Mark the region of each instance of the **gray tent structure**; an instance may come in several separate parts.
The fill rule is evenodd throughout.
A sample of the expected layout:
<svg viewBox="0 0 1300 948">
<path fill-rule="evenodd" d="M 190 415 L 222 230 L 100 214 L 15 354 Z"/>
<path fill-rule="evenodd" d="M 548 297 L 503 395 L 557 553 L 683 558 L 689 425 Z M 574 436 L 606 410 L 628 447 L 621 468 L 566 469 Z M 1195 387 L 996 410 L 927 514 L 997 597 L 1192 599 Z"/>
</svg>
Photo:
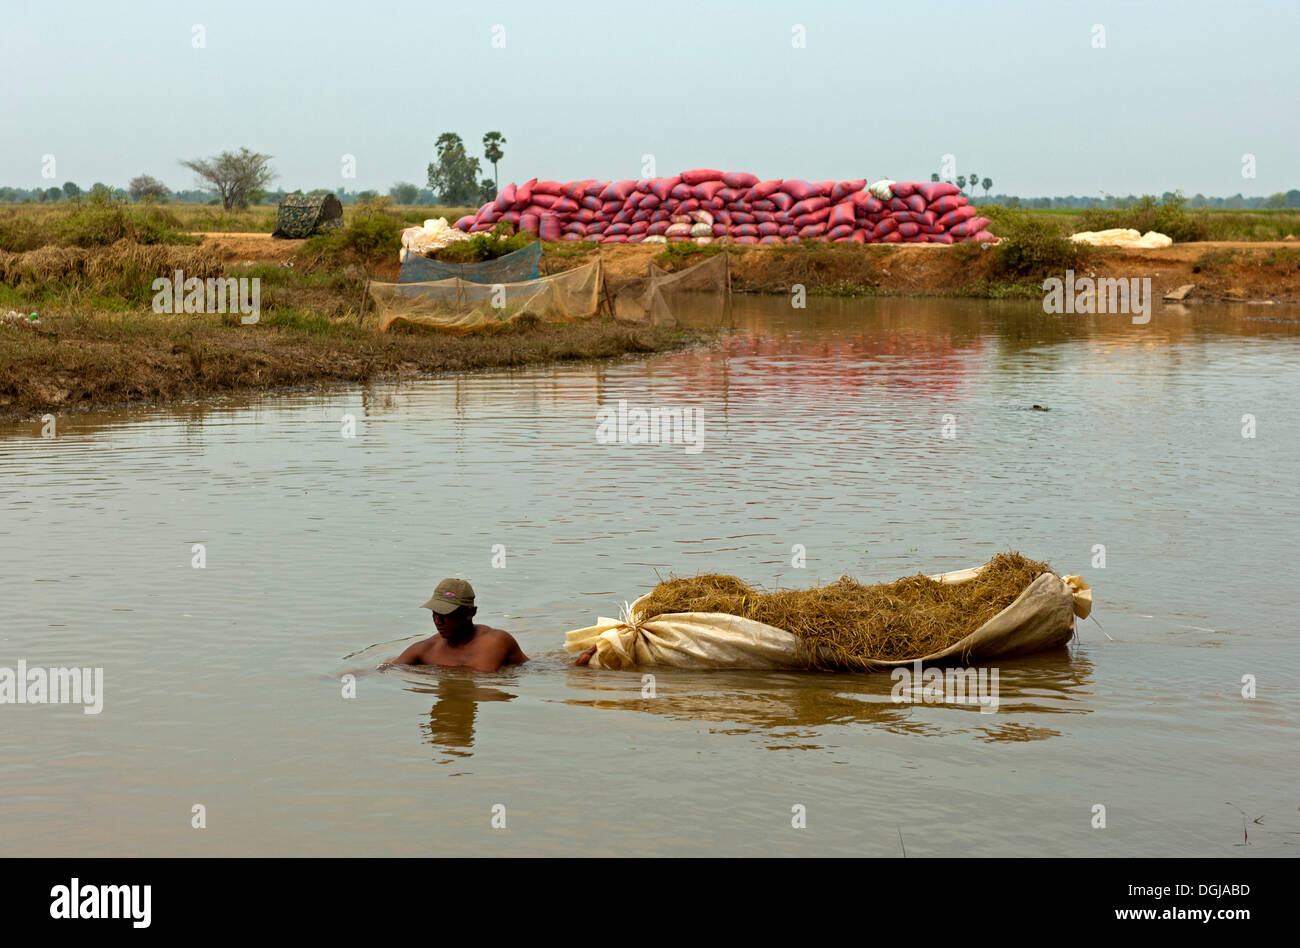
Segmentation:
<svg viewBox="0 0 1300 948">
<path fill-rule="evenodd" d="M 342 226 L 343 210 L 340 201 L 333 194 L 319 195 L 305 195 L 289 194 L 279 203 L 276 227 L 271 237 L 297 239 L 306 238 Z"/>
</svg>

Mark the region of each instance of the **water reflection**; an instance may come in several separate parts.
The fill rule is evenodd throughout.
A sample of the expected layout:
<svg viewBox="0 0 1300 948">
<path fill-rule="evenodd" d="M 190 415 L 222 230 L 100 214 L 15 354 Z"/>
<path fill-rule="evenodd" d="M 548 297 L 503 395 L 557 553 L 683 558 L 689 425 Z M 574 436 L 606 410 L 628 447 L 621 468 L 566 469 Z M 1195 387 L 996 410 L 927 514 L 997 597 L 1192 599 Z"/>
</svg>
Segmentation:
<svg viewBox="0 0 1300 948">
<path fill-rule="evenodd" d="M 1062 734 L 1058 729 L 1022 724 L 1008 716 L 1047 714 L 1084 715 L 1093 712 L 1093 663 L 1076 652 L 1064 648 L 1033 656 L 998 663 L 997 709 L 989 713 L 976 704 L 938 703 L 900 703 L 894 699 L 896 680 L 888 674 L 728 672 L 692 672 L 655 668 L 652 681 L 646 678 L 647 671 L 574 673 L 567 684 L 574 690 L 608 692 L 610 697 L 565 699 L 566 704 L 594 709 L 648 712 L 673 718 L 715 722 L 729 727 L 715 729 L 716 733 L 760 735 L 772 749 L 824 747 L 826 742 L 838 743 L 843 736 L 822 730 L 834 726 L 867 726 L 898 734 L 937 736 L 968 733 L 985 742 L 1042 740 Z"/>
<path fill-rule="evenodd" d="M 479 702 L 506 702 L 514 700 L 517 695 L 475 680 L 474 673 L 449 669 L 430 669 L 426 672 L 409 673 L 407 691 L 435 695 L 436 699 L 429 712 L 428 721 L 420 725 L 425 741 L 447 753 L 448 758 L 439 762 L 447 763 L 453 758 L 467 758 L 472 756 L 475 739 L 475 727 Z"/>
</svg>

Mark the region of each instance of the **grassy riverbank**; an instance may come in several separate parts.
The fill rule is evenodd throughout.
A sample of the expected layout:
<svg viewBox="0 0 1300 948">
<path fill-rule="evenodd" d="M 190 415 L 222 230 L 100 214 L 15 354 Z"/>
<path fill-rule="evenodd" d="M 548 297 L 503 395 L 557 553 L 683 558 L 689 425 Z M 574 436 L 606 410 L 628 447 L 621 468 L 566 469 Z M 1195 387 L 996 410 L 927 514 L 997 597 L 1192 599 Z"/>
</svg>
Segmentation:
<svg viewBox="0 0 1300 948">
<path fill-rule="evenodd" d="M 701 337 L 670 329 L 630 326 L 601 318 L 573 325 L 546 325 L 485 335 L 456 336 L 428 333 L 377 333 L 371 328 L 358 328 L 354 319 L 281 311 L 253 325 L 239 325 L 238 316 L 156 315 L 150 312 L 110 313 L 80 310 L 42 318 L 40 327 L 0 325 L 0 418 L 12 420 L 48 412 L 63 413 L 130 404 L 154 404 L 236 392 L 255 393 L 330 383 L 358 383 L 380 378 L 412 378 L 433 373 L 532 365 L 547 362 L 600 359 L 681 348 Z"/>
</svg>

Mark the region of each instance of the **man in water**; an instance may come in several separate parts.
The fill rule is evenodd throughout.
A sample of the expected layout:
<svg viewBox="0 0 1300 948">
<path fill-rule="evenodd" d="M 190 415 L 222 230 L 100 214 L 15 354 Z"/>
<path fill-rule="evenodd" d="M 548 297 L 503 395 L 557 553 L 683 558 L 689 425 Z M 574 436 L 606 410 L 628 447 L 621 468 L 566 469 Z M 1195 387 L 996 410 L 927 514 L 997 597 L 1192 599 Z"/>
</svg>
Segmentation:
<svg viewBox="0 0 1300 948">
<path fill-rule="evenodd" d="M 433 665 L 448 667 L 467 667 L 482 671 L 496 671 L 504 665 L 522 664 L 528 661 L 513 636 L 503 630 L 472 622 L 476 612 L 474 591 L 467 581 L 448 577 L 438 585 L 433 596 L 421 607 L 431 609 L 438 634 L 410 646 L 390 664 Z"/>
</svg>

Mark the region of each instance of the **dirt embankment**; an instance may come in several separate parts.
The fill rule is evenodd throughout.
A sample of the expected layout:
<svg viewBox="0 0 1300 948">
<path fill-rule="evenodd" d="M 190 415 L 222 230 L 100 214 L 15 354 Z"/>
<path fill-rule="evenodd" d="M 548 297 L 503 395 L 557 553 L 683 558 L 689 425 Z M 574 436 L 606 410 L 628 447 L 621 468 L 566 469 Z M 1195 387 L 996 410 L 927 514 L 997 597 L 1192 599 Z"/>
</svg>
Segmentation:
<svg viewBox="0 0 1300 948">
<path fill-rule="evenodd" d="M 749 247 L 733 249 L 731 264 L 732 288 L 737 292 L 788 293 L 793 285 L 801 284 L 811 293 L 970 296 L 992 295 L 996 284 L 991 247 L 928 245 L 899 246 L 815 245 L 809 248 Z M 1184 302 L 1227 300 L 1300 302 L 1300 242 L 1208 242 L 1184 244 L 1153 250 L 1099 249 L 1081 276 L 1151 279 L 1151 290 L 1157 299 L 1183 285 L 1193 285 Z M 543 267 L 555 271 L 590 262 L 598 252 L 605 265 L 608 283 L 615 292 L 644 278 L 648 267 L 664 251 L 662 246 L 640 244 L 606 246 L 583 255 L 564 248 L 543 258 Z M 705 258 L 684 258 L 676 265 L 685 266 Z"/>
<path fill-rule="evenodd" d="M 980 296 L 992 280 L 992 248 L 969 245 L 848 245 L 814 244 L 795 247 L 748 246 L 732 248 L 732 288 L 737 292 L 788 293 L 793 284 L 801 284 L 811 293 Z M 1223 300 L 1300 301 L 1300 241 L 1273 242 L 1205 242 L 1178 244 L 1167 248 L 1134 250 L 1098 249 L 1085 275 L 1119 278 L 1150 278 L 1157 299 L 1187 283 L 1195 286 L 1184 302 Z M 602 258 L 611 290 L 616 293 L 642 281 L 650 264 L 664 252 L 664 244 L 616 244 L 579 252 L 573 244 L 549 244 L 542 260 L 542 272 L 557 272 Z M 304 242 L 273 239 L 266 234 L 205 233 L 203 244 L 228 262 L 292 262 Z M 400 265 L 394 260 L 367 267 L 373 278 L 395 281 Z M 682 257 L 677 268 L 705 259 Z"/>
</svg>

